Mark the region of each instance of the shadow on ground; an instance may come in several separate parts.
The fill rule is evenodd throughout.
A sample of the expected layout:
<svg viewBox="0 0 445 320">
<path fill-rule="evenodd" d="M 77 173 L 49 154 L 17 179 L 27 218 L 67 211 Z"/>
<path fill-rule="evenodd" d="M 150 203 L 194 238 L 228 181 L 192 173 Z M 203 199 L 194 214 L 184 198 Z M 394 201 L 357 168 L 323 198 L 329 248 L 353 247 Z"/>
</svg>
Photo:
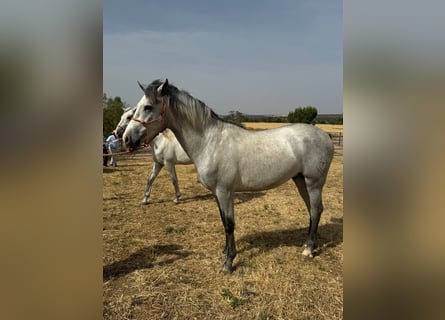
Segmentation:
<svg viewBox="0 0 445 320">
<path fill-rule="evenodd" d="M 250 200 L 264 196 L 267 193 L 263 192 L 245 192 L 243 193 L 236 193 L 234 201 L 235 205 L 250 201 Z M 180 200 L 178 204 L 191 202 L 198 201 L 213 200 L 215 199 L 214 195 L 210 193 L 200 194 L 194 196 L 190 196 L 180 197 Z M 154 200 L 150 199 L 148 203 L 155 204 L 166 203 L 174 201 L 172 199 L 166 199 Z"/>
<path fill-rule="evenodd" d="M 146 247 L 141 249 L 124 259 L 105 266 L 103 269 L 103 280 L 105 281 L 125 275 L 137 270 L 151 268 L 157 265 L 163 266 L 184 258 L 190 255 L 190 253 L 182 250 L 182 246 L 175 244 L 170 244 L 166 245 L 158 245 Z M 164 260 L 158 258 L 163 255 L 172 255 L 175 257 L 170 257 Z"/>
<path fill-rule="evenodd" d="M 241 193 L 235 193 L 235 205 L 238 204 L 250 201 L 250 200 L 263 197 L 263 196 L 267 194 L 264 192 L 245 192 Z"/>
<path fill-rule="evenodd" d="M 131 169 L 131 168 L 126 169 L 121 166 L 122 167 L 115 167 L 110 166 L 106 167 L 103 167 L 103 173 L 110 173 L 118 171 L 126 171 L 130 172 L 131 171 L 135 171 L 135 169 Z"/>
<path fill-rule="evenodd" d="M 256 256 L 266 251 L 272 250 L 279 247 L 286 246 L 297 246 L 302 247 L 307 239 L 308 231 L 308 227 L 297 228 L 269 231 L 259 231 L 253 232 L 241 238 L 237 239 L 237 244 L 239 243 L 240 250 L 237 252 L 249 252 L 249 258 Z M 318 233 L 317 248 L 313 254 L 318 255 L 322 253 L 324 249 L 331 247 L 335 247 L 343 242 L 343 223 L 329 223 L 318 226 Z M 252 250 L 256 248 L 260 250 Z"/>
</svg>

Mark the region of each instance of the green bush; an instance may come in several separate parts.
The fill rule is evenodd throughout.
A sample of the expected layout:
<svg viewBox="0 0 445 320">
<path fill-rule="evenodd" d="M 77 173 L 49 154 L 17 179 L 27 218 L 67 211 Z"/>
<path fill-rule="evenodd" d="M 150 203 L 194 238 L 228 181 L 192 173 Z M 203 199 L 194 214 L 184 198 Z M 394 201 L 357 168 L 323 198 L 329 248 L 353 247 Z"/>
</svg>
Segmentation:
<svg viewBox="0 0 445 320">
<path fill-rule="evenodd" d="M 294 110 L 294 111 L 289 113 L 288 116 L 288 121 L 291 123 L 304 123 L 313 124 L 316 122 L 314 121 L 317 116 L 318 112 L 316 107 L 311 106 L 307 106 L 305 107 L 299 107 Z"/>
</svg>

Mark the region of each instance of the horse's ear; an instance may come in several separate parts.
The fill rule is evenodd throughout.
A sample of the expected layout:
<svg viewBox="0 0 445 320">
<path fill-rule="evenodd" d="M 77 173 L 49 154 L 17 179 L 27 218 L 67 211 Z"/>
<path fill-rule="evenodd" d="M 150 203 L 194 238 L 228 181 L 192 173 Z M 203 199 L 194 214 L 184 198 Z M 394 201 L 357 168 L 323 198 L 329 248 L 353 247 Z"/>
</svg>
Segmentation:
<svg viewBox="0 0 445 320">
<path fill-rule="evenodd" d="M 169 91 L 169 86 L 168 79 L 166 79 L 164 83 L 160 85 L 157 89 L 157 93 L 161 96 L 163 96 L 168 95 Z"/>
<path fill-rule="evenodd" d="M 145 94 L 145 89 L 143 85 L 138 81 L 137 82 L 139 86 L 142 90 Z"/>
</svg>

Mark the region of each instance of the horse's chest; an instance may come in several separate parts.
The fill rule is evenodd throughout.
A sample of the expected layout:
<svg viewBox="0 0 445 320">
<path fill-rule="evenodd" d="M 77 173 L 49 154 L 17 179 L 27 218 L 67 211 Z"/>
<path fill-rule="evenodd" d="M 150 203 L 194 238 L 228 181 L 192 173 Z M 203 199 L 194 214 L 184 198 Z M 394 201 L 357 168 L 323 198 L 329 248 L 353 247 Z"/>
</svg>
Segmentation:
<svg viewBox="0 0 445 320">
<path fill-rule="evenodd" d="M 216 182 L 216 178 L 210 174 L 209 173 L 209 172 L 202 169 L 200 170 L 198 169 L 197 171 L 199 180 L 203 186 L 210 190 L 214 190 L 215 188 Z"/>
<path fill-rule="evenodd" d="M 212 191 L 215 190 L 216 184 L 218 179 L 217 176 L 217 168 L 208 163 L 197 166 L 196 167 L 199 180 L 206 188 Z"/>
</svg>

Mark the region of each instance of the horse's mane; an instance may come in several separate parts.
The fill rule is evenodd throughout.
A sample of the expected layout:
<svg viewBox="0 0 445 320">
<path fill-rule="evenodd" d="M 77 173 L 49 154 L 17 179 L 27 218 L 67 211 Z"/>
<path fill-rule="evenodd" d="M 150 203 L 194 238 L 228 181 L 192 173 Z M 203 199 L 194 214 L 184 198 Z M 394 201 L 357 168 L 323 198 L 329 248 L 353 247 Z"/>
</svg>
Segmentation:
<svg viewBox="0 0 445 320">
<path fill-rule="evenodd" d="M 136 106 L 130 107 L 132 106 L 125 108 L 123 108 L 124 113 L 130 111 L 131 109 L 133 112 L 136 108 Z"/>
<path fill-rule="evenodd" d="M 193 97 L 191 94 L 184 90 L 179 89 L 173 85 L 169 84 L 168 87 L 168 94 L 170 98 L 170 107 L 178 111 L 185 116 L 192 124 L 195 127 L 200 124 L 209 124 L 213 123 L 218 124 L 223 124 L 225 123 L 246 129 L 242 124 L 227 120 L 222 118 L 203 102 L 198 99 Z M 157 89 L 163 82 L 161 79 L 154 80 L 146 89 L 145 94 L 151 101 L 155 101 L 158 98 Z"/>
</svg>

